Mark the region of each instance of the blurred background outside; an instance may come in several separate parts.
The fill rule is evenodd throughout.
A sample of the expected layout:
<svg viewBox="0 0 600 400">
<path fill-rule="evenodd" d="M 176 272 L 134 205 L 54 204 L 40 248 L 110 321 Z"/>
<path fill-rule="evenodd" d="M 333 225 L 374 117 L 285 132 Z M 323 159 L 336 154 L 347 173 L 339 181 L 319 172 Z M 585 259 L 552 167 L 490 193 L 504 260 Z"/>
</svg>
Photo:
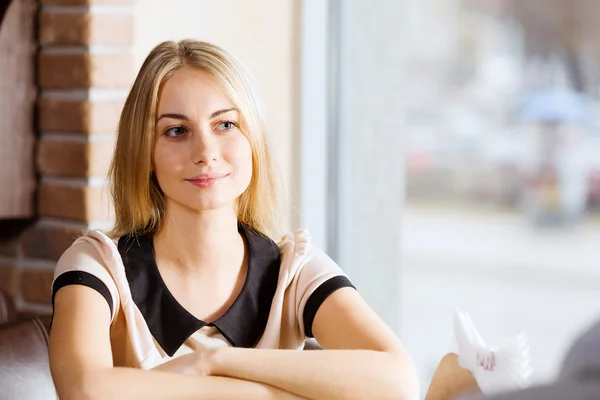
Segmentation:
<svg viewBox="0 0 600 400">
<path fill-rule="evenodd" d="M 499 344 L 522 331 L 530 338 L 534 382 L 550 381 L 558 371 L 564 353 L 575 336 L 600 314 L 600 267 L 595 250 L 600 239 L 600 53 L 596 44 L 600 3 L 591 1 L 547 0 L 408 0 L 375 2 L 331 1 L 329 10 L 330 38 L 329 147 L 330 167 L 329 250 L 356 281 L 363 294 L 394 327 L 417 362 L 422 382 L 429 382 L 441 354 L 451 349 L 453 307 L 469 312 L 488 344 Z M 389 250 L 398 239 L 397 251 Z"/>
</svg>

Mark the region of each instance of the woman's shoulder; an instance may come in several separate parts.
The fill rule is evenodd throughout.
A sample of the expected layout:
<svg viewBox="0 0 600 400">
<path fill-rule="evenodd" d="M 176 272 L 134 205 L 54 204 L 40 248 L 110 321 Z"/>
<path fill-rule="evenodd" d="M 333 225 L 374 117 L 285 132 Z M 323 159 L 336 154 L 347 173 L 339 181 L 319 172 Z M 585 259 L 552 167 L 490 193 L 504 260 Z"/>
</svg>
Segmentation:
<svg viewBox="0 0 600 400">
<path fill-rule="evenodd" d="M 297 273 L 305 269 L 313 271 L 317 273 L 320 271 L 334 271 L 338 273 L 342 272 L 336 262 L 321 248 L 313 244 L 309 229 L 304 228 L 286 233 L 278 243 L 281 253 L 282 261 L 282 265 L 298 265 Z"/>
<path fill-rule="evenodd" d="M 282 236 L 277 243 L 281 251 L 294 251 L 298 249 L 303 249 L 311 247 L 311 236 L 309 230 L 304 228 L 293 231 L 289 231 Z"/>
<path fill-rule="evenodd" d="M 330 256 L 320 248 L 312 243 L 311 235 L 307 229 L 300 229 L 284 235 L 279 243 L 281 251 L 281 267 L 280 276 L 285 277 L 286 289 L 290 294 L 286 297 L 298 319 L 297 324 L 300 328 L 302 336 L 312 337 L 312 322 L 317 311 L 328 296 L 337 290 L 346 287 L 354 287 L 346 274 Z"/>
<path fill-rule="evenodd" d="M 113 246 L 117 246 L 118 239 L 109 237 L 106 233 L 98 229 L 92 229 L 84 232 L 79 236 L 75 238 L 71 245 L 67 248 L 63 254 L 84 254 L 100 250 L 111 250 Z"/>
<path fill-rule="evenodd" d="M 57 263 L 55 276 L 67 270 L 78 269 L 94 269 L 98 266 L 106 268 L 107 260 L 113 259 L 116 249 L 117 240 L 111 238 L 106 234 L 99 230 L 90 230 L 77 237 L 74 241 L 62 254 Z"/>
<path fill-rule="evenodd" d="M 79 237 L 66 249 L 56 264 L 52 286 L 52 294 L 53 298 L 61 288 L 71 285 L 80 285 L 87 286 L 99 292 L 107 301 L 111 310 L 111 321 L 114 319 L 119 302 L 118 282 L 123 279 L 120 271 L 118 257 L 119 257 L 115 241 L 99 230 L 90 230 Z"/>
</svg>

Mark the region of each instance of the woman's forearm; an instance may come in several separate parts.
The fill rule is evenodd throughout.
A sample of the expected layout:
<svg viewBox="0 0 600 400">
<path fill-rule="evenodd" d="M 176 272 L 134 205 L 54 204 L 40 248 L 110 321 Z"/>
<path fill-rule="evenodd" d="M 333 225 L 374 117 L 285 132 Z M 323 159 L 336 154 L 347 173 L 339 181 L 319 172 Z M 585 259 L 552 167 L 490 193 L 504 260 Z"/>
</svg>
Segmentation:
<svg viewBox="0 0 600 400">
<path fill-rule="evenodd" d="M 361 350 L 335 350 L 309 351 L 224 348 L 214 353 L 211 363 L 211 372 L 216 375 L 261 382 L 312 400 L 356 399 L 401 400 L 412 399 L 418 389 L 413 365 L 408 356 L 396 353 Z"/>
<path fill-rule="evenodd" d="M 261 400 L 269 399 L 286 400 L 300 400 L 304 398 L 265 384 L 232 378 L 211 376 L 195 376 L 155 371 L 147 371 L 130 368 L 111 368 L 100 371 L 88 372 L 82 382 L 77 391 L 72 391 L 62 399 L 94 399 L 127 400 L 134 399 L 157 400 L 218 400 L 250 399 Z"/>
</svg>

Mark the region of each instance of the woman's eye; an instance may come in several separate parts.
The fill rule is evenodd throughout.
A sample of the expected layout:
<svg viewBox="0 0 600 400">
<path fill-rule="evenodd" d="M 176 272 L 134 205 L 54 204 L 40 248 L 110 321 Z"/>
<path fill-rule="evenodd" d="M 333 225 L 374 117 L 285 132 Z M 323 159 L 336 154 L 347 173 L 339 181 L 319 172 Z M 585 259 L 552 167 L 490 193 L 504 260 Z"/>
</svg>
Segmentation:
<svg viewBox="0 0 600 400">
<path fill-rule="evenodd" d="M 235 122 L 231 121 L 224 121 L 217 125 L 217 130 L 222 131 L 229 131 L 238 126 L 237 125 Z"/>
<path fill-rule="evenodd" d="M 187 129 L 181 126 L 177 126 L 168 129 L 165 131 L 165 135 L 169 137 L 179 137 L 183 135 L 187 132 Z"/>
</svg>

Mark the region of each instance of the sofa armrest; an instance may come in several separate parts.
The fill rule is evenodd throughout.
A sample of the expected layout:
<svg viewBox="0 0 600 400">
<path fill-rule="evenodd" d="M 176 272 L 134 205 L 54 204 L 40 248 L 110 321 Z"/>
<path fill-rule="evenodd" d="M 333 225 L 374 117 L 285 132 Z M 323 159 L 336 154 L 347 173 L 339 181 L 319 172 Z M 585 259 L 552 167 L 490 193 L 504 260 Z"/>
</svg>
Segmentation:
<svg viewBox="0 0 600 400">
<path fill-rule="evenodd" d="M 17 316 L 16 308 L 14 302 L 10 296 L 5 292 L 0 290 L 0 324 L 8 323 L 15 320 Z"/>
</svg>

